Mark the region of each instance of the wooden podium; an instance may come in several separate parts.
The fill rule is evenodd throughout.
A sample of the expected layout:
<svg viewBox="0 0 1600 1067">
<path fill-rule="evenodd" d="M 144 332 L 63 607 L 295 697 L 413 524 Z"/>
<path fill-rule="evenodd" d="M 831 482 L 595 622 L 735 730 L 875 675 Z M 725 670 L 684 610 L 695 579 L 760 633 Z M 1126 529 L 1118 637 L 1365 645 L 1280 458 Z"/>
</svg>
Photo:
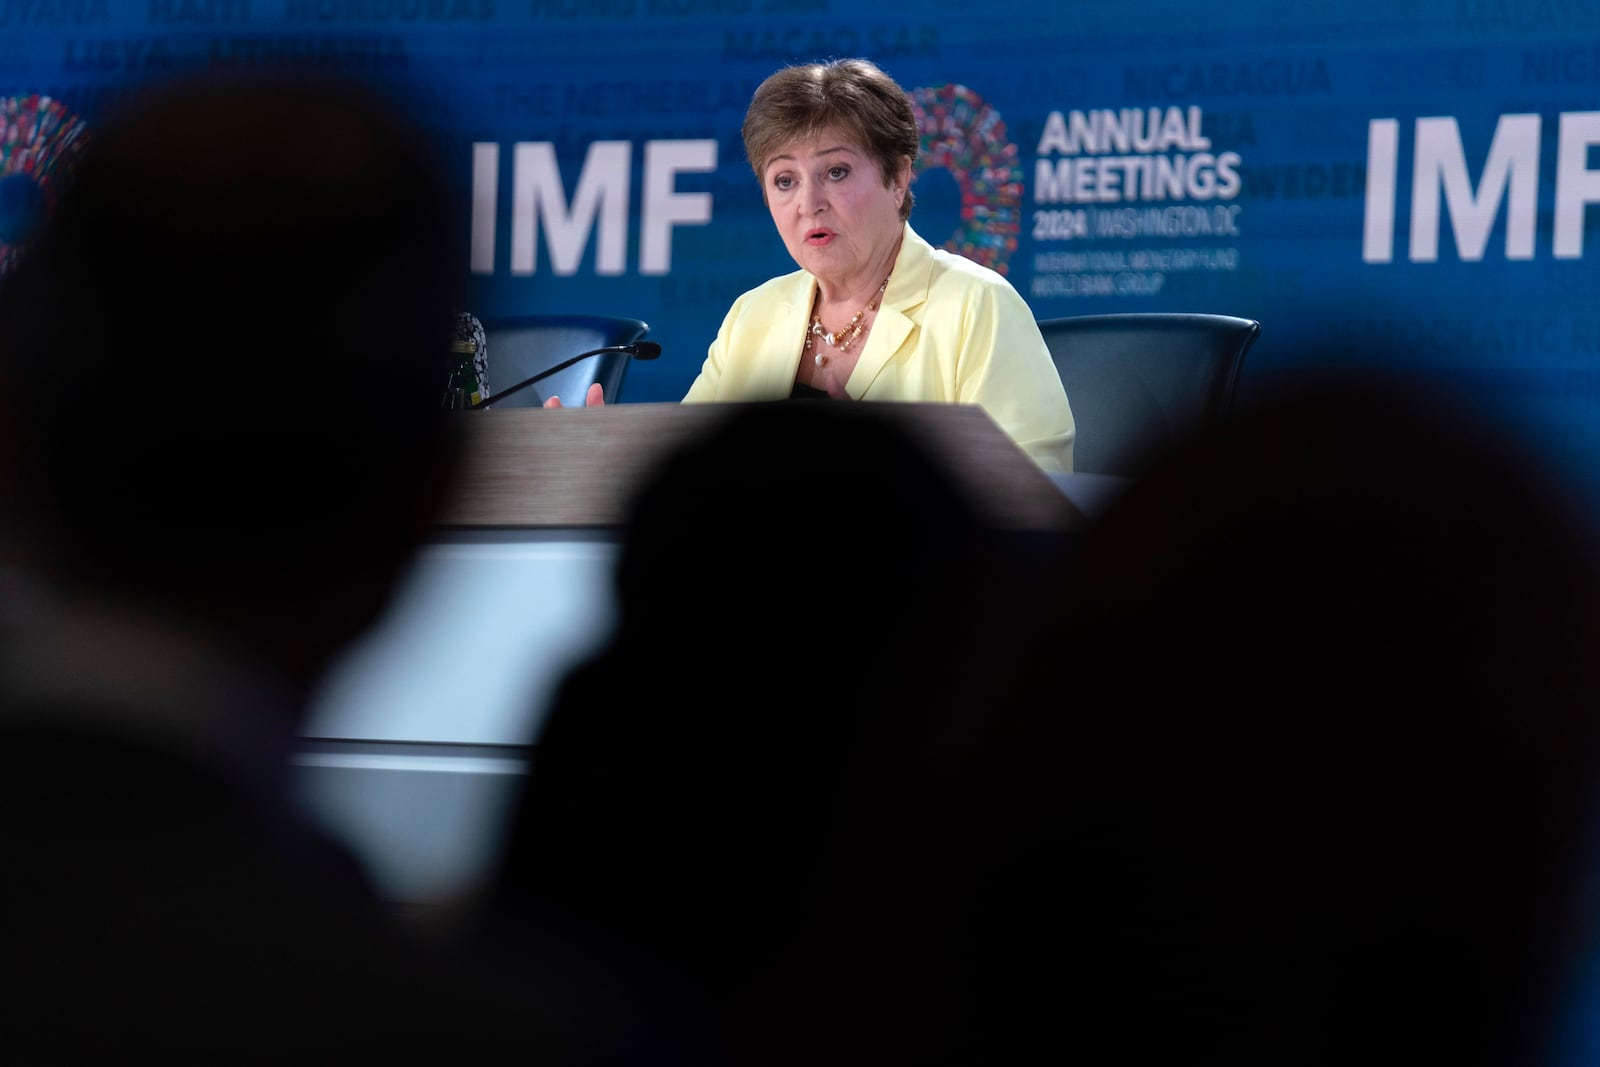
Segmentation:
<svg viewBox="0 0 1600 1067">
<path fill-rule="evenodd" d="M 513 408 L 460 413 L 468 435 L 469 456 L 459 490 L 441 522 L 445 527 L 602 528 L 620 525 L 633 487 L 670 449 L 746 405 L 665 403 L 611 404 L 592 408 Z M 971 490 L 998 530 L 1067 531 L 1082 521 L 1081 513 L 1023 451 L 977 405 L 884 403 L 878 406 L 923 438 Z"/>
</svg>

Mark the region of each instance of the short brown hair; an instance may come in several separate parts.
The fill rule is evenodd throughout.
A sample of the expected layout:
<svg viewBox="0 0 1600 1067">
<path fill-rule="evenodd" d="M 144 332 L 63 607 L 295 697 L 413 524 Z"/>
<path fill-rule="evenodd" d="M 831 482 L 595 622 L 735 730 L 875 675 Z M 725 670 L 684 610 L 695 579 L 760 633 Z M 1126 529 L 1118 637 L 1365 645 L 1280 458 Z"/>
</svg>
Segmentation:
<svg viewBox="0 0 1600 1067">
<path fill-rule="evenodd" d="M 877 65 L 866 59 L 849 58 L 787 67 L 768 76 L 755 91 L 741 128 L 747 157 L 759 180 L 769 159 L 787 145 L 832 127 L 847 130 L 878 163 L 886 186 L 890 185 L 903 157 L 915 162 L 921 144 L 911 97 Z M 899 209 L 902 221 L 909 218 L 914 200 L 909 187 Z"/>
</svg>

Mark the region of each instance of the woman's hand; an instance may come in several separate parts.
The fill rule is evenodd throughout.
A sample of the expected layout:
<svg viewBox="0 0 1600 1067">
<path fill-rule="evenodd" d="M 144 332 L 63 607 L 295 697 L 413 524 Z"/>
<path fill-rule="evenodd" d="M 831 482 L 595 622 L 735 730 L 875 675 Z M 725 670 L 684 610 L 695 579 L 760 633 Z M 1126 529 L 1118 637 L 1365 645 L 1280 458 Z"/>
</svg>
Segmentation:
<svg viewBox="0 0 1600 1067">
<path fill-rule="evenodd" d="M 591 384 L 588 388 L 585 399 L 585 406 L 604 406 L 603 386 L 597 382 Z M 544 408 L 559 408 L 564 407 L 558 395 L 553 395 L 543 403 Z"/>
</svg>

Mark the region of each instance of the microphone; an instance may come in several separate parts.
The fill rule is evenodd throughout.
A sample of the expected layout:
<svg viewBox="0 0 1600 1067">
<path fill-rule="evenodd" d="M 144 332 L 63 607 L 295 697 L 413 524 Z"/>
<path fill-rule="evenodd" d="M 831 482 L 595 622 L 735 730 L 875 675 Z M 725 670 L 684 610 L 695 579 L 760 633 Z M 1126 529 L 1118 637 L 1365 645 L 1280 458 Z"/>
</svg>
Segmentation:
<svg viewBox="0 0 1600 1067">
<path fill-rule="evenodd" d="M 648 360 L 657 358 L 662 350 L 660 344 L 652 341 L 637 341 L 630 344 L 606 346 L 578 354 L 498 392 L 467 405 L 467 410 L 476 410 L 487 407 L 521 390 L 568 368 L 583 359 L 598 355 L 615 353 L 627 355 L 633 359 Z"/>
</svg>

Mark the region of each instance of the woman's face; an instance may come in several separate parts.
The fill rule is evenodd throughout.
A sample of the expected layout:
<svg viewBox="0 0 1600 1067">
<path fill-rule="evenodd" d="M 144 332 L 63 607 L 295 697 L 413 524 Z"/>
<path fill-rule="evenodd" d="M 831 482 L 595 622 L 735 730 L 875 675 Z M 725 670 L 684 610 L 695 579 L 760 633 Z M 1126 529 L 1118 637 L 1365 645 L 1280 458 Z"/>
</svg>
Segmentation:
<svg viewBox="0 0 1600 1067">
<path fill-rule="evenodd" d="M 866 284 L 857 276 L 870 274 L 874 288 L 890 264 L 893 249 L 903 230 L 899 210 L 911 172 L 909 159 L 887 188 L 878 163 L 845 134 L 831 127 L 815 138 L 789 144 L 766 163 L 763 181 L 766 201 L 779 233 L 797 264 L 830 285 Z"/>
</svg>

